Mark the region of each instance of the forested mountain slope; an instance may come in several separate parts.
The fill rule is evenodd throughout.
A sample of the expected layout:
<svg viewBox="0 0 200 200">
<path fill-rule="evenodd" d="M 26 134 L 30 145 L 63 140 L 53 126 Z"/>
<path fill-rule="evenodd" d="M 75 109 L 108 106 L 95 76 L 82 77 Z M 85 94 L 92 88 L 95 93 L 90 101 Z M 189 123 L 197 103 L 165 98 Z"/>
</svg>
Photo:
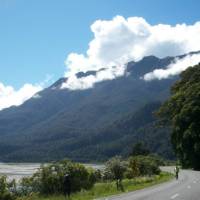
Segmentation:
<svg viewBox="0 0 200 200">
<path fill-rule="evenodd" d="M 140 77 L 157 68 L 165 68 L 174 60 L 174 56 L 161 59 L 153 56 L 148 56 L 137 62 L 131 62 L 127 64 L 127 75 L 111 80 L 96 83 L 94 87 L 86 90 L 72 90 L 60 88 L 63 82 L 67 81 L 67 78 L 62 78 L 48 88 L 43 90 L 20 106 L 6 109 L 0 112 L 0 160 L 5 161 L 48 161 L 68 157 L 77 160 L 89 161 L 94 160 L 102 160 L 119 153 L 126 154 L 130 145 L 136 141 L 141 140 L 145 140 L 153 151 L 171 157 L 169 145 L 169 133 L 168 129 L 162 129 L 155 124 L 156 119 L 149 114 L 146 105 L 153 105 L 164 100 L 168 97 L 171 86 L 178 77 L 160 80 L 146 81 Z M 86 73 L 78 73 L 76 77 L 82 77 L 97 73 L 94 71 L 90 71 Z M 155 107 L 151 111 L 155 111 Z M 164 153 L 166 149 L 167 153 Z"/>
</svg>

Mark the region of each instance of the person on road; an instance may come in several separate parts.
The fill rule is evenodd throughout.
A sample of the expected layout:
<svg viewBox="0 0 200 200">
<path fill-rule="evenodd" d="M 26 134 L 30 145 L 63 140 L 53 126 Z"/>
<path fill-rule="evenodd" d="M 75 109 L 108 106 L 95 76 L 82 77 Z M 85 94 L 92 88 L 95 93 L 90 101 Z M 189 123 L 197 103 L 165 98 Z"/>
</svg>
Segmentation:
<svg viewBox="0 0 200 200">
<path fill-rule="evenodd" d="M 174 170 L 176 179 L 177 180 L 178 180 L 179 174 L 179 168 L 177 164 Z"/>
<path fill-rule="evenodd" d="M 70 199 L 71 191 L 71 183 L 69 174 L 66 174 L 64 177 L 63 186 L 64 192 L 63 190 L 65 198 L 67 199 L 67 195 L 69 200 Z"/>
</svg>

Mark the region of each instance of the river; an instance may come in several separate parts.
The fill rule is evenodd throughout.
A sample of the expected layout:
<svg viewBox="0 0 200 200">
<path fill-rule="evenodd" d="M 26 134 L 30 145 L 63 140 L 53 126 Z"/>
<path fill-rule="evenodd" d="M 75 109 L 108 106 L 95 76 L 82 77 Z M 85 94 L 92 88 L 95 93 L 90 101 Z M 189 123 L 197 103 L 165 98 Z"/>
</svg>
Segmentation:
<svg viewBox="0 0 200 200">
<path fill-rule="evenodd" d="M 16 179 L 17 181 L 23 177 L 27 177 L 32 175 L 33 173 L 37 171 L 41 164 L 39 163 L 18 163 L 20 164 L 12 163 L 0 163 L 0 175 L 5 175 L 7 176 L 9 180 Z M 99 169 L 103 168 L 103 165 L 97 164 L 83 164 L 87 167 L 91 167 L 95 169 Z"/>
<path fill-rule="evenodd" d="M 24 163 L 16 164 L 8 163 L 10 164 L 4 163 L 0 163 L 0 175 L 5 175 L 9 178 L 7 179 L 14 179 L 18 180 L 23 177 L 31 176 L 34 172 L 36 172 L 40 165 L 39 163 Z"/>
</svg>

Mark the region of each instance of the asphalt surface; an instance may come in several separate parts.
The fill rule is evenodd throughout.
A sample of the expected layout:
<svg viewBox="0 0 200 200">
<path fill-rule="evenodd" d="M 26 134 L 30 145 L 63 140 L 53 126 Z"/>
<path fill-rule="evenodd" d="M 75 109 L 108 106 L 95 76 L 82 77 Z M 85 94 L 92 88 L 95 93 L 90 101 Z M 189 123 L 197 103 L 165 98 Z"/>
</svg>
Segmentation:
<svg viewBox="0 0 200 200">
<path fill-rule="evenodd" d="M 200 200 L 200 172 L 196 171 L 188 170 L 180 170 L 179 179 L 177 180 L 173 180 L 169 182 L 150 187 L 146 189 L 140 190 L 134 192 L 124 193 L 125 194 L 109 197 L 103 199 L 106 200 Z M 165 168 L 166 171 L 174 170 L 172 168 Z"/>
</svg>

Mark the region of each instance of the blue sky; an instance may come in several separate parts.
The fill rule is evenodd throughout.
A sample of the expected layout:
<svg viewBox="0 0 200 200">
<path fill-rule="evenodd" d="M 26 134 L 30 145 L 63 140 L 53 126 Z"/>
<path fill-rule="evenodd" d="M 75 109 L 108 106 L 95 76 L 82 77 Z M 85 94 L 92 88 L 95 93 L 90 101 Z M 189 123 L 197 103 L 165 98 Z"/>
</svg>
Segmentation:
<svg viewBox="0 0 200 200">
<path fill-rule="evenodd" d="M 65 68 L 64 61 L 70 52 L 84 53 L 88 48 L 88 42 L 92 39 L 93 35 L 89 27 L 95 20 L 100 19 L 110 20 L 117 15 L 121 15 L 125 17 L 138 16 L 145 18 L 151 24 L 156 24 L 161 23 L 174 25 L 178 23 L 183 23 L 192 24 L 200 19 L 199 9 L 200 5 L 200 0 L 176 0 L 172 1 L 154 0 L 68 0 L 36 0 L 32 1 L 22 0 L 0 0 L 0 82 L 6 85 L 11 85 L 16 88 L 20 88 L 25 83 L 38 83 L 44 80 L 47 74 L 52 75 L 55 80 L 64 75 Z"/>
</svg>

